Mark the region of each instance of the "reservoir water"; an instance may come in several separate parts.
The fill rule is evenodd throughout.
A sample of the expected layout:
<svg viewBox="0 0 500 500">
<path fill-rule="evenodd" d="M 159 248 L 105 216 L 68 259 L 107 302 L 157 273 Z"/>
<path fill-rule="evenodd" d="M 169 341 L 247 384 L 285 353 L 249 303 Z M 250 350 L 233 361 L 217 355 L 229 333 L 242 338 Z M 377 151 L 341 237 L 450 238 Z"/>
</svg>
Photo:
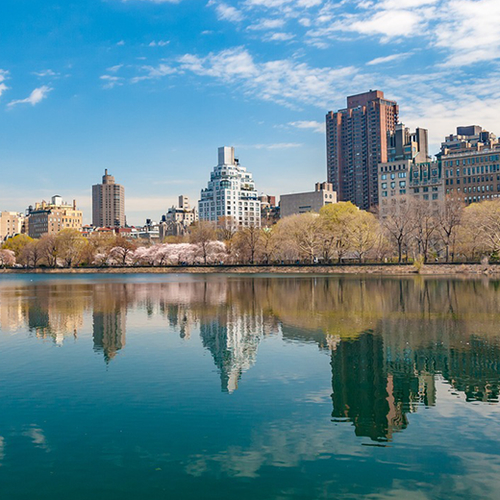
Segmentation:
<svg viewBox="0 0 500 500">
<path fill-rule="evenodd" d="M 4 275 L 0 277 L 0 498 L 8 500 L 267 499 L 500 499 L 500 281 L 489 279 L 295 276 L 157 275 Z"/>
</svg>

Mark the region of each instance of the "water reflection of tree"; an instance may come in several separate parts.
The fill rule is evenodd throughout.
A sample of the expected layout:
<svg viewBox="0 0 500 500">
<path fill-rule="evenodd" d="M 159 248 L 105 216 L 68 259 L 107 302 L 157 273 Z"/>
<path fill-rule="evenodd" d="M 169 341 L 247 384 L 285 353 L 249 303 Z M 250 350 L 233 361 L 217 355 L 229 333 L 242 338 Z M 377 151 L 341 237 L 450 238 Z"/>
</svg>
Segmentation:
<svg viewBox="0 0 500 500">
<path fill-rule="evenodd" d="M 365 370 L 371 370 L 378 385 L 365 390 L 374 397 L 385 394 L 386 403 L 371 401 L 371 414 L 379 415 L 379 406 L 386 408 L 386 417 L 394 412 L 395 423 L 372 423 L 368 435 L 388 437 L 394 429 L 405 427 L 405 413 L 434 402 L 434 376 L 439 373 L 458 390 L 464 391 L 469 400 L 496 401 L 498 393 L 500 296 L 498 281 L 483 280 L 331 277 L 212 277 L 150 283 L 110 282 L 47 281 L 32 286 L 0 287 L 0 318 L 2 330 L 18 328 L 21 320 L 36 334 L 60 342 L 66 336 L 75 336 L 81 330 L 85 311 L 92 310 L 94 345 L 109 362 L 125 344 L 127 310 L 143 311 L 149 316 L 161 316 L 182 337 L 188 339 L 194 330 L 200 330 L 203 344 L 211 353 L 220 372 L 223 390 L 235 388 L 242 372 L 255 362 L 258 343 L 265 333 L 281 331 L 284 338 L 316 343 L 323 349 L 332 350 L 332 369 L 339 364 L 345 368 L 337 387 L 349 382 L 345 366 L 355 366 L 357 356 L 365 356 Z M 369 364 L 366 355 L 368 341 L 377 347 Z M 340 399 L 335 410 L 345 415 L 345 407 Z M 373 335 L 379 340 L 366 340 Z M 359 419 L 364 419 L 360 408 Z"/>
</svg>

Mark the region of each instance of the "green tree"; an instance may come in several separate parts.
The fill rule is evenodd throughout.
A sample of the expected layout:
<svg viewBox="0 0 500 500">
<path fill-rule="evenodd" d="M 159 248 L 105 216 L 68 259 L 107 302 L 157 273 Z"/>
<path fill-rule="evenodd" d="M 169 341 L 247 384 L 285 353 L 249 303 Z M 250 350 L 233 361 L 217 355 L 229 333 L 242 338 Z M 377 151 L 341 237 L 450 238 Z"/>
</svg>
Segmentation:
<svg viewBox="0 0 500 500">
<path fill-rule="evenodd" d="M 25 234 L 20 234 L 8 239 L 2 246 L 3 249 L 15 251 L 14 252 L 17 260 L 19 258 L 24 248 L 34 240 Z"/>
<path fill-rule="evenodd" d="M 341 202 L 333 204 L 328 204 L 321 208 L 320 213 L 321 223 L 323 227 L 323 233 L 326 243 L 323 243 L 324 253 L 330 255 L 335 255 L 340 263 L 344 257 L 351 249 L 351 237 L 350 226 L 354 217 L 359 213 L 359 209 L 355 205 L 350 202 Z M 328 244 L 328 248 L 324 247 Z"/>
</svg>

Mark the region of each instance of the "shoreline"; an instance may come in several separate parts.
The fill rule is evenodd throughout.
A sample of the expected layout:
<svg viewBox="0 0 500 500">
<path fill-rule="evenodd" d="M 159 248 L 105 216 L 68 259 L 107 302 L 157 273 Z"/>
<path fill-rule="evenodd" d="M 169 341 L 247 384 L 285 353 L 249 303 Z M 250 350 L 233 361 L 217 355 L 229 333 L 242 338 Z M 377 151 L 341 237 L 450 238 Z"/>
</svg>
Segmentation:
<svg viewBox="0 0 500 500">
<path fill-rule="evenodd" d="M 318 265 L 294 265 L 272 266 L 252 265 L 230 266 L 219 265 L 209 266 L 176 266 L 154 267 L 115 267 L 93 268 L 47 268 L 25 269 L 0 269 L 0 275 L 5 274 L 275 274 L 279 275 L 298 274 L 360 274 L 393 276 L 424 275 L 436 276 L 441 275 L 500 275 L 500 264 L 426 264 L 418 272 L 412 264 L 351 264 L 326 266 Z"/>
</svg>

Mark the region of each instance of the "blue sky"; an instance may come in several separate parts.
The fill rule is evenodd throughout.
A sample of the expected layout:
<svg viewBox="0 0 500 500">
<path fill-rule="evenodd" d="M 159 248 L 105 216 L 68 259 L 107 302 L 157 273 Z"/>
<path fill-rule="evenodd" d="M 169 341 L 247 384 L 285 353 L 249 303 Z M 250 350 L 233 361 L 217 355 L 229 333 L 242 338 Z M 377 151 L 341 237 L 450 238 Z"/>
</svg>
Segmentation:
<svg viewBox="0 0 500 500">
<path fill-rule="evenodd" d="M 499 134 L 500 106 L 500 2 L 496 0 L 209 0 L 1 0 L 0 13 L 0 210 L 19 210 L 56 193 L 71 201 L 75 197 L 88 223 L 91 218 L 91 185 L 99 182 L 105 167 L 125 186 L 127 219 L 132 224 L 142 224 L 147 216 L 157 220 L 182 192 L 195 201 L 217 160 L 217 146 L 234 145 L 240 162 L 253 173 L 259 191 L 273 194 L 305 190 L 326 177 L 324 114 L 344 106 L 347 95 L 377 88 L 400 103 L 400 120 L 408 125 L 429 128 L 433 154 L 444 136 L 453 132 L 458 125 L 477 124 Z"/>
</svg>

